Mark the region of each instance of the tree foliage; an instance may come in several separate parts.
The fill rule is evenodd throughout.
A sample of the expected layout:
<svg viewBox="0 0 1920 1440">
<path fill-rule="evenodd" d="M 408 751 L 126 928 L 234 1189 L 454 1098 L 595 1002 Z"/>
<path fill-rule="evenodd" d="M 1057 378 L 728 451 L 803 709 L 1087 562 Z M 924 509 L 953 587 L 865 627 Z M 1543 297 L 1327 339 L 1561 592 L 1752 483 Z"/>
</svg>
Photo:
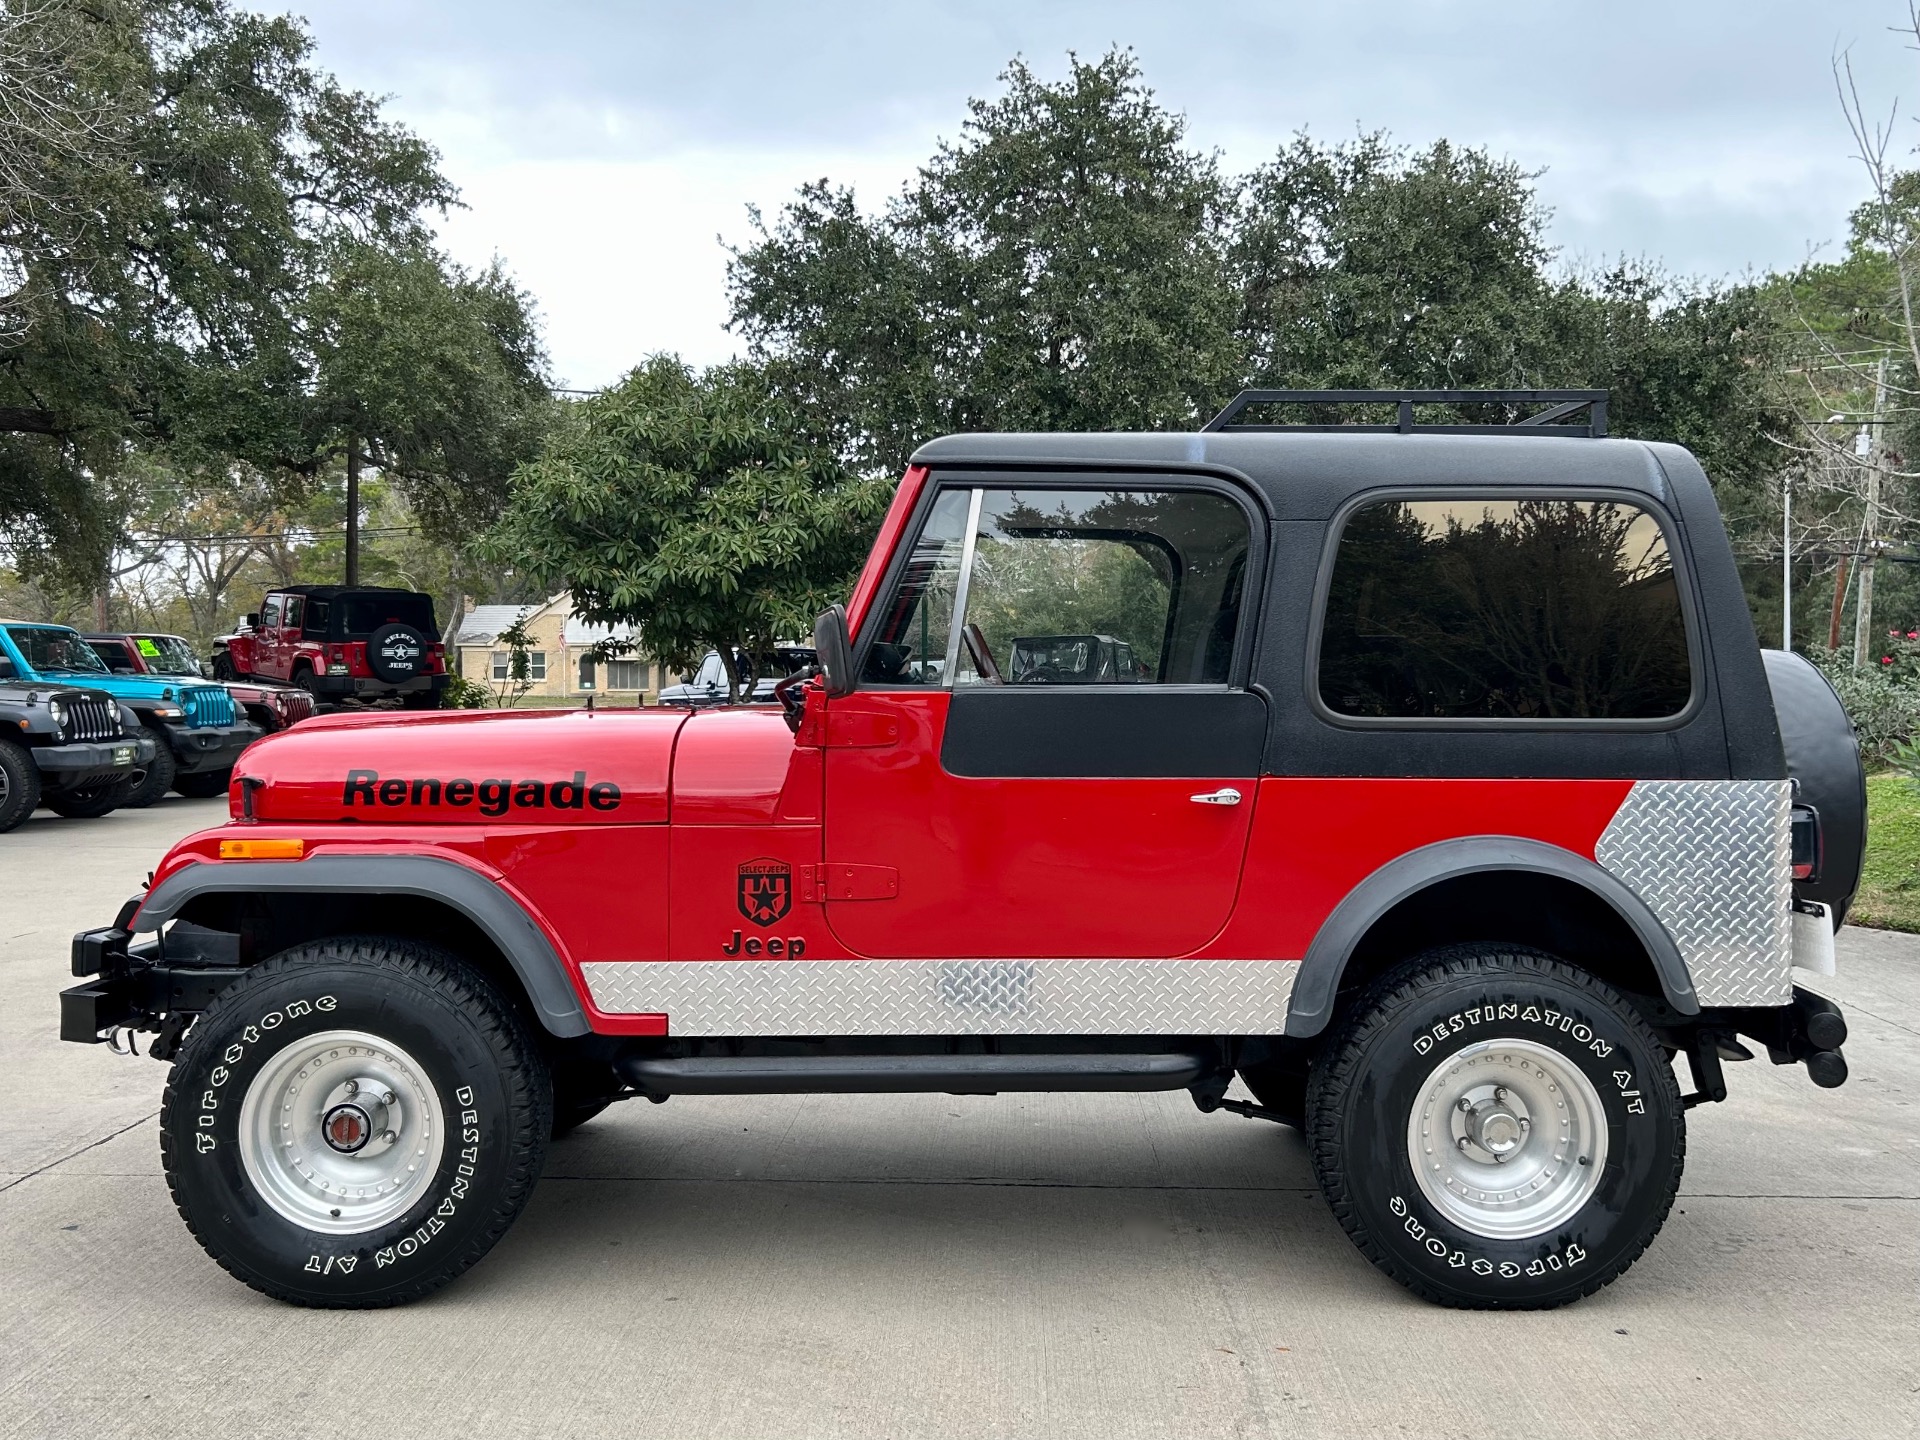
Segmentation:
<svg viewBox="0 0 1920 1440">
<path fill-rule="evenodd" d="M 1777 462 L 1769 438 L 1785 424 L 1772 379 L 1767 296 L 1748 287 L 1692 288 L 1627 264 L 1597 276 L 1557 275 L 1533 176 L 1510 162 L 1443 142 L 1412 151 L 1374 134 L 1332 146 L 1298 135 L 1252 173 L 1235 178 L 1186 144 L 1183 119 L 1158 105 L 1129 53 L 1117 50 L 1050 83 L 1016 60 L 997 99 L 973 101 L 963 128 L 877 216 L 863 212 L 849 189 L 810 184 L 733 257 L 732 321 L 782 391 L 823 415 L 822 427 L 858 464 L 893 468 L 925 438 L 964 429 L 1189 429 L 1245 385 L 1321 388 L 1611 388 L 1615 431 L 1690 444 L 1718 475 L 1747 483 Z"/>
<path fill-rule="evenodd" d="M 698 376 L 675 359 L 659 356 L 629 374 L 620 385 L 576 405 L 537 459 L 517 472 L 511 504 L 486 548 L 499 562 L 571 592 L 575 615 L 591 623 L 643 626 L 647 650 L 669 665 L 689 671 L 710 646 L 724 657 L 736 701 L 767 666 L 778 641 L 809 632 L 816 612 L 845 595 L 887 501 L 890 485 L 854 477 L 829 451 L 803 437 L 804 427 L 751 366 L 722 367 Z"/>
<path fill-rule="evenodd" d="M 511 460 L 527 452 L 524 419 L 543 397 L 542 363 L 524 299 L 497 273 L 469 277 L 433 253 L 428 218 L 456 201 L 430 147 L 311 63 L 311 42 L 299 21 L 241 11 L 224 0 L 9 0 L 8 17 L 32 22 L 18 45 L 0 25 L 0 83 L 11 97 L 26 82 L 39 105 L 21 121 L 15 185 L 0 177 L 0 312 L 0 536 L 26 561 L 52 557 L 96 573 L 114 525 L 97 486 L 141 451 L 164 451 L 169 464 L 218 476 L 238 463 L 297 487 L 329 465 L 354 427 L 377 463 L 392 463 L 400 477 L 501 494 Z M 449 401 L 463 383 L 477 398 Z"/>
</svg>

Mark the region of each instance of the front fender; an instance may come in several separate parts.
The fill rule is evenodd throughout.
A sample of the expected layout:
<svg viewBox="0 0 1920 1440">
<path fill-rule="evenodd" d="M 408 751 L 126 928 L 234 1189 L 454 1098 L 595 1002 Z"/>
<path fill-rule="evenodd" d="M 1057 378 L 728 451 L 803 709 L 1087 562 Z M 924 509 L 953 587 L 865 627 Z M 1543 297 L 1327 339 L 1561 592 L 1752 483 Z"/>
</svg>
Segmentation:
<svg viewBox="0 0 1920 1440">
<path fill-rule="evenodd" d="M 586 1035 L 591 1028 L 563 962 L 542 927 L 503 888 L 457 862 L 430 856 L 381 854 L 361 856 L 315 856 L 297 863 L 230 861 L 186 865 L 156 883 L 141 905 L 130 927 L 135 934 L 157 930 L 198 896 L 223 892 L 417 895 L 445 903 L 466 916 L 496 945 L 517 974 L 542 1025 L 559 1038 Z"/>
</svg>

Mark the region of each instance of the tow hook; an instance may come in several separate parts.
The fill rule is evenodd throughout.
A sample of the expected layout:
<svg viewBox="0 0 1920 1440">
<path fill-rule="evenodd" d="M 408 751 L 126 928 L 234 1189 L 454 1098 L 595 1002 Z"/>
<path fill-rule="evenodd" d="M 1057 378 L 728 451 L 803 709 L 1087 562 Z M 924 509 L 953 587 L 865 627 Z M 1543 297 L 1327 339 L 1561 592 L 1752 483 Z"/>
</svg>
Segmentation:
<svg viewBox="0 0 1920 1440">
<path fill-rule="evenodd" d="M 139 1054 L 136 1042 L 137 1031 L 132 1026 L 115 1026 L 106 1031 L 106 1042 L 111 1052 L 116 1055 L 137 1058 Z M 126 1037 L 123 1044 L 121 1040 L 122 1036 Z"/>
</svg>

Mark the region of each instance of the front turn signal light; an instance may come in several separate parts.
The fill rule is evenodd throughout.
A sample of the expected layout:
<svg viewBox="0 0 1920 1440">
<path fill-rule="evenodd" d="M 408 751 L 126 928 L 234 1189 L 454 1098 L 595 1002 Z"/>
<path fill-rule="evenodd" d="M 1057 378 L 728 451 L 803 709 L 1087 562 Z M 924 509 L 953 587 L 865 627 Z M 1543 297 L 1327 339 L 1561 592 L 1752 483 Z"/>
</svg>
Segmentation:
<svg viewBox="0 0 1920 1440">
<path fill-rule="evenodd" d="M 298 838 L 225 839 L 219 842 L 220 859 L 299 860 L 304 858 L 305 840 Z"/>
</svg>

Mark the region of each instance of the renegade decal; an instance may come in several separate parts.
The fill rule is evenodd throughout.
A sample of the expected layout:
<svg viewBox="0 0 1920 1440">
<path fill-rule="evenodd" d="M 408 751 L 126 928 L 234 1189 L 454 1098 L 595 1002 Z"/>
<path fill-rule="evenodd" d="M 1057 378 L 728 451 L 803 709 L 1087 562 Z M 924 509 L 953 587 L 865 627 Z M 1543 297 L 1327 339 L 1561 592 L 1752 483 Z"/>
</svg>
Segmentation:
<svg viewBox="0 0 1920 1440">
<path fill-rule="evenodd" d="M 762 857 L 739 865 L 737 880 L 737 902 L 740 913 L 753 924 L 764 928 L 776 923 L 789 912 L 792 894 L 791 868 L 786 862 Z"/>
<path fill-rule="evenodd" d="M 346 774 L 341 803 L 348 809 L 360 804 L 371 808 L 426 804 L 459 807 L 477 803 L 478 814 L 491 817 L 503 816 L 509 808 L 529 809 L 534 808 L 616 810 L 622 801 L 619 785 L 609 781 L 588 783 L 585 771 L 576 771 L 570 780 L 545 781 L 530 779 L 489 778 L 478 781 L 462 778 L 383 778 L 374 770 L 352 769 Z"/>
</svg>

